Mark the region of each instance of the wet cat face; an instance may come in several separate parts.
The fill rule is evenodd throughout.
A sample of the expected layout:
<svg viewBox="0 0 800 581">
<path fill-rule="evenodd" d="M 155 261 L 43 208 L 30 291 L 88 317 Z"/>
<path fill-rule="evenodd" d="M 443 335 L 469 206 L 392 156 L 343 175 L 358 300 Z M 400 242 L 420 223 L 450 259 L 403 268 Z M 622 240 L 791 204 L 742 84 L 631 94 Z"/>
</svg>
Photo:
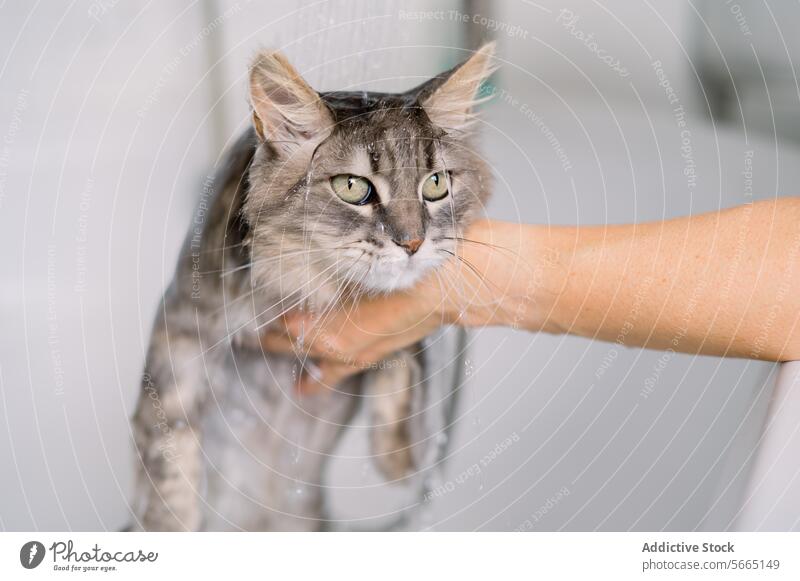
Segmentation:
<svg viewBox="0 0 800 581">
<path fill-rule="evenodd" d="M 386 291 L 408 287 L 455 252 L 455 239 L 481 210 L 488 195 L 489 179 L 485 164 L 469 143 L 468 129 L 480 84 L 490 73 L 491 46 L 485 47 L 459 67 L 407 93 L 396 95 L 369 93 L 314 93 L 282 56 L 273 53 L 257 57 L 251 73 L 251 97 L 254 109 L 254 126 L 262 142 L 249 172 L 251 189 L 244 210 L 252 232 L 251 250 L 255 266 L 261 258 L 283 254 L 282 271 L 291 279 L 288 269 L 297 268 L 320 277 L 317 282 L 332 280 L 343 288 L 352 284 L 367 290 Z"/>
</svg>

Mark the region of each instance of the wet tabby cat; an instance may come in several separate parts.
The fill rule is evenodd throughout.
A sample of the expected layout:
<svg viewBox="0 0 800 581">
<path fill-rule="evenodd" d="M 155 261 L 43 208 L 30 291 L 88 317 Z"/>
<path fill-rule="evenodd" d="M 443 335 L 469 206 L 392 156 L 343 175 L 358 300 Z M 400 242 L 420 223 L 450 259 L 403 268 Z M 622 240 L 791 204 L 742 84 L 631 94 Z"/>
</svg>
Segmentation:
<svg viewBox="0 0 800 581">
<path fill-rule="evenodd" d="M 374 461 L 389 479 L 400 479 L 414 469 L 415 447 L 408 434 L 413 400 L 425 383 L 416 349 L 394 354 L 392 364 L 365 371 L 320 394 L 298 397 L 293 390 L 301 359 L 264 353 L 257 337 L 287 309 L 302 307 L 324 314 L 353 292 L 387 291 L 408 287 L 454 252 L 454 240 L 486 202 L 486 166 L 467 141 L 480 85 L 491 72 L 492 46 L 486 45 L 461 65 L 405 93 L 314 92 L 280 53 L 265 52 L 254 58 L 249 77 L 254 126 L 238 140 L 199 203 L 171 284 L 165 294 L 153 328 L 138 407 L 133 422 L 140 463 L 135 508 L 138 526 L 147 530 L 314 530 L 322 527 L 322 469 L 363 394 L 374 424 L 370 431 Z"/>
</svg>

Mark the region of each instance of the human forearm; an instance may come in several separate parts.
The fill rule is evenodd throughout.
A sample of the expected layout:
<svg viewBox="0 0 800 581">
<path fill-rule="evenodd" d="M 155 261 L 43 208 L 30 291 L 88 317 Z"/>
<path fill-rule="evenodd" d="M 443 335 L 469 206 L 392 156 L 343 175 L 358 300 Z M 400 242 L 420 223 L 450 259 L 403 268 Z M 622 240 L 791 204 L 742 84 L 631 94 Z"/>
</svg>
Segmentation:
<svg viewBox="0 0 800 581">
<path fill-rule="evenodd" d="M 477 225 L 465 237 L 507 249 L 464 243 L 463 256 L 485 276 L 485 283 L 475 282 L 478 308 L 468 309 L 467 324 L 501 324 L 551 332 L 566 332 L 631 345 L 695 353 L 749 357 L 775 360 L 800 358 L 800 341 L 795 323 L 800 310 L 800 200 L 790 198 L 759 203 L 720 212 L 640 225 L 581 227 L 547 227 L 488 222 Z M 493 302 L 486 299 L 491 293 L 502 298 Z"/>
<path fill-rule="evenodd" d="M 800 199 L 781 199 L 708 214 L 646 224 L 582 227 L 548 227 L 484 221 L 476 224 L 461 237 L 456 258 L 411 289 L 386 296 L 364 298 L 353 309 L 339 309 L 322 323 L 301 312 L 287 317 L 287 335 L 273 333 L 264 337 L 264 348 L 289 353 L 304 351 L 319 359 L 320 378 L 304 376 L 303 385 L 329 386 L 427 335 L 446 322 L 470 326 L 496 325 L 555 333 L 568 333 L 637 346 L 693 353 L 779 360 L 800 359 L 800 335 L 797 324 L 800 302 Z M 300 348 L 292 338 L 303 335 L 305 339 Z"/>
</svg>

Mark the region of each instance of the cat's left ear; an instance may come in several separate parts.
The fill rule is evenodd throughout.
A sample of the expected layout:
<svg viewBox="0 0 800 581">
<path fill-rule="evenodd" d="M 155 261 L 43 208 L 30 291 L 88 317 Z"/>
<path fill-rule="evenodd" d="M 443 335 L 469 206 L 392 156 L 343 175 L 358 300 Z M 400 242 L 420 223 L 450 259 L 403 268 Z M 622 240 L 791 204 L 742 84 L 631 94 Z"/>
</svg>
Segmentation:
<svg viewBox="0 0 800 581">
<path fill-rule="evenodd" d="M 482 84 L 496 69 L 494 62 L 495 43 L 491 42 L 484 45 L 466 61 L 444 75 L 434 79 L 422 87 L 420 95 L 420 102 L 430 120 L 436 125 L 448 131 L 464 132 L 475 119 L 473 112 L 474 107 L 485 99 L 479 98 L 479 91 Z"/>
<path fill-rule="evenodd" d="M 318 93 L 312 89 L 294 68 L 281 52 L 266 51 L 258 54 L 252 61 L 249 78 L 250 86 L 250 99 L 253 109 L 253 121 L 255 129 L 260 139 L 282 143 L 291 143 L 300 144 L 305 141 L 322 139 L 332 128 L 332 115 Z"/>
</svg>

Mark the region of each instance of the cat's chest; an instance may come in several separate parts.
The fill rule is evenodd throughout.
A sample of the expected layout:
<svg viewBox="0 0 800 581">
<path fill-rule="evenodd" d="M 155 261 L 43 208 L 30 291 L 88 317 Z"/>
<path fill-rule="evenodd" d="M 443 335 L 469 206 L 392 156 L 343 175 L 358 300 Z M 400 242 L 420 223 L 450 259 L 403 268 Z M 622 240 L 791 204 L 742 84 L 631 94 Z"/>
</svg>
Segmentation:
<svg viewBox="0 0 800 581">
<path fill-rule="evenodd" d="M 284 323 L 285 315 L 292 313 L 304 313 L 313 319 L 318 319 L 338 309 L 336 299 L 344 294 L 341 290 L 326 285 L 315 289 L 311 292 L 286 292 L 283 297 L 275 294 L 257 293 L 228 300 L 219 308 L 204 319 L 208 339 L 216 343 L 227 343 L 237 348 L 249 350 L 261 350 L 261 339 L 267 333 L 273 332 L 282 333 L 286 332 Z"/>
</svg>

